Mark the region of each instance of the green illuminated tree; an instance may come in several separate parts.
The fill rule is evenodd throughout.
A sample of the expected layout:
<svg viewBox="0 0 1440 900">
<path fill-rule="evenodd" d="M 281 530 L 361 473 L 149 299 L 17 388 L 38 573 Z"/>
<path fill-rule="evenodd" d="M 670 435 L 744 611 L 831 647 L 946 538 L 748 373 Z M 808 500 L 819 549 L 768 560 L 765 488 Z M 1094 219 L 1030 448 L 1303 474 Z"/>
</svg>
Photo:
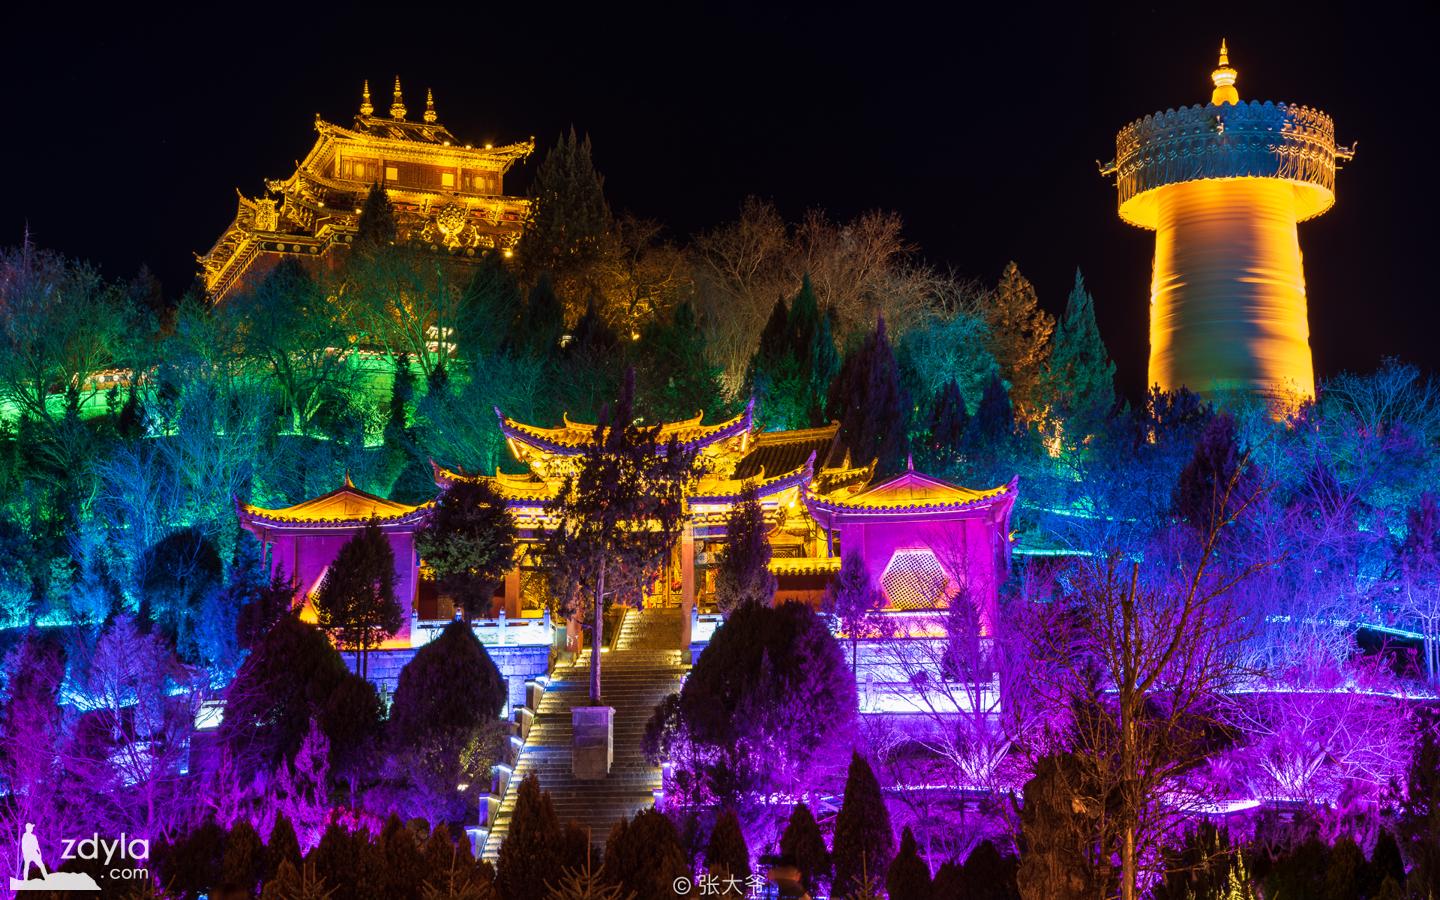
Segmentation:
<svg viewBox="0 0 1440 900">
<path fill-rule="evenodd" d="M 426 521 L 416 535 L 416 546 L 437 579 L 440 590 L 455 600 L 467 619 L 474 615 L 487 616 L 497 587 L 514 564 L 516 528 L 505 500 L 488 481 L 456 481 L 442 492 Z"/>
<path fill-rule="evenodd" d="M 861 464 L 876 460 L 879 474 L 892 474 L 903 471 L 907 458 L 910 403 L 901 384 L 897 364 L 889 342 L 884 318 L 878 318 L 874 329 L 856 349 L 846 355 L 838 374 L 830 387 L 829 414 L 840 422 L 842 440 L 851 451 L 852 459 Z"/>
<path fill-rule="evenodd" d="M 1054 319 L 1040 307 L 1033 285 L 1020 273 L 1014 261 L 1007 264 L 988 302 L 982 308 L 989 327 L 992 351 L 999 364 L 1002 377 L 1008 382 L 1017 413 L 1023 420 L 1030 421 L 1043 411 L 1042 384 L 1046 365 L 1051 354 L 1051 340 L 1055 325 Z"/>
<path fill-rule="evenodd" d="M 1073 288 L 1068 298 L 1065 314 L 1056 329 L 1053 350 L 1048 361 L 1048 390 L 1057 414 L 1080 423 L 1082 428 L 1094 428 L 1114 405 L 1114 364 L 1110 359 L 1100 334 L 1095 316 L 1094 301 L 1077 269 Z"/>
</svg>

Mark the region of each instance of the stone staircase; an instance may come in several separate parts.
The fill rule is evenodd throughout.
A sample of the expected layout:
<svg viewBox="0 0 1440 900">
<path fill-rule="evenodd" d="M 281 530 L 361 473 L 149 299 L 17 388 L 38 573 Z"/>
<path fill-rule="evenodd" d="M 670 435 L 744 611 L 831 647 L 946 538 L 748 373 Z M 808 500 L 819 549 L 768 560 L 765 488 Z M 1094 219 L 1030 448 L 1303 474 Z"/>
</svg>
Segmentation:
<svg viewBox="0 0 1440 900">
<path fill-rule="evenodd" d="M 572 665 L 557 667 L 540 695 L 512 774 L 508 778 L 485 841 L 483 857 L 493 861 L 508 830 L 520 782 L 532 772 L 538 776 L 541 789 L 551 794 L 561 824 L 574 821 L 590 829 L 593 843 L 602 844 L 616 820 L 650 806 L 662 783 L 660 769 L 647 764 L 640 746 L 645 726 L 658 702 L 679 688 L 687 668 L 687 654 L 679 648 L 681 625 L 679 609 L 628 610 L 613 648 L 602 655 L 602 697 L 614 709 L 614 762 L 607 779 L 582 781 L 571 776 L 571 707 L 588 703 L 590 651 L 584 651 Z"/>
</svg>

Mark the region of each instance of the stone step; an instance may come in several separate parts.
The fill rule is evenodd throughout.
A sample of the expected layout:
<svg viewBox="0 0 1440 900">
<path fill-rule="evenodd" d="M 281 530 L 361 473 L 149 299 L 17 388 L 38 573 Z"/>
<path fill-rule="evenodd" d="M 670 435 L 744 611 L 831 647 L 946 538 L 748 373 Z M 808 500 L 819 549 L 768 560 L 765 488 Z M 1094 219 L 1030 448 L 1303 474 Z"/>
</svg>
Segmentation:
<svg viewBox="0 0 1440 900">
<path fill-rule="evenodd" d="M 598 781 L 578 781 L 571 774 L 571 708 L 589 702 L 590 654 L 582 651 L 572 664 L 555 669 L 540 698 L 525 745 L 521 746 L 515 769 L 485 842 L 484 857 L 493 860 L 507 831 L 520 781 L 533 772 L 539 778 L 542 789 L 549 792 L 561 822 L 574 821 L 590 829 L 595 843 L 603 842 L 616 820 L 649 806 L 662 783 L 660 770 L 647 764 L 639 745 L 655 705 L 679 688 L 688 669 L 688 656 L 678 645 L 681 628 L 678 609 L 627 612 L 613 649 L 601 656 L 602 695 L 607 705 L 615 707 L 615 757 L 609 777 Z"/>
</svg>

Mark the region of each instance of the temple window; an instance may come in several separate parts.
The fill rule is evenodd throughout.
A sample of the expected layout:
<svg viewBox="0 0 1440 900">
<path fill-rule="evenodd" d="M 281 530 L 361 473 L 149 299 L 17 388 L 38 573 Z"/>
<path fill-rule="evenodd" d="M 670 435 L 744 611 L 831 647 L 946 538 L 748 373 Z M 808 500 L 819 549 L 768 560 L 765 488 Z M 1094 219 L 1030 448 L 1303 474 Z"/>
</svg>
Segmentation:
<svg viewBox="0 0 1440 900">
<path fill-rule="evenodd" d="M 441 175 L 441 183 L 443 187 L 455 187 L 455 177 L 454 173 L 448 172 L 443 172 Z"/>
<path fill-rule="evenodd" d="M 387 181 L 398 181 L 398 168 L 394 166 L 385 166 L 385 176 Z"/>
</svg>

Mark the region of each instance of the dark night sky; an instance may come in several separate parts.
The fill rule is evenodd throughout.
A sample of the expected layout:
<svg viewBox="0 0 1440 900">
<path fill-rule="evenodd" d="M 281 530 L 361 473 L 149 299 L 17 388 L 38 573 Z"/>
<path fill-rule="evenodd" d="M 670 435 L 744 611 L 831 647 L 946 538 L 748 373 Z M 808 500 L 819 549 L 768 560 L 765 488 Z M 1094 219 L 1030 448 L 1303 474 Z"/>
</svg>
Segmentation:
<svg viewBox="0 0 1440 900">
<path fill-rule="evenodd" d="M 772 198 L 789 217 L 815 205 L 845 217 L 876 206 L 898 210 L 928 261 L 989 280 L 1013 257 L 1036 284 L 1045 306 L 1060 311 L 1077 264 L 1097 297 L 1100 324 L 1128 392 L 1143 386 L 1151 236 L 1118 222 L 1113 187 L 1097 176 L 1094 160 L 1113 156 L 1113 132 L 1130 120 L 1156 110 L 1205 100 L 1219 38 L 1228 37 L 1242 98 L 1304 102 L 1333 114 L 1341 141 L 1359 140 L 1359 157 L 1340 174 L 1336 209 L 1301 228 L 1318 373 L 1370 367 L 1389 354 L 1440 370 L 1431 217 L 1440 212 L 1431 156 L 1437 6 L 1285 4 L 1267 12 L 1252 4 L 1189 4 L 1191 15 L 1165 5 L 1066 7 L 992 3 L 981 9 L 876 4 L 782 9 L 760 4 L 673 4 L 644 11 L 597 3 L 572 13 L 555 4 L 474 4 L 448 10 L 407 3 L 367 11 L 340 4 L 228 4 L 155 12 L 119 4 L 95 15 L 58 2 L 48 12 L 8 13 L 0 48 L 7 122 L 0 150 L 8 190 L 0 209 L 0 243 L 17 243 L 27 220 L 38 243 L 90 259 L 117 277 L 148 263 L 171 291 L 182 291 L 194 271 L 191 253 L 206 250 L 235 211 L 235 187 L 256 194 L 264 177 L 285 177 L 313 142 L 313 115 L 348 123 L 367 76 L 383 108 L 393 74 L 401 74 L 412 111 L 432 86 L 441 118 L 462 140 L 505 142 L 536 134 L 543 150 L 570 124 L 592 135 L 612 205 L 667 222 L 678 238 L 733 217 L 746 194 Z M 523 192 L 535 162 L 516 169 L 506 187 Z"/>
</svg>

